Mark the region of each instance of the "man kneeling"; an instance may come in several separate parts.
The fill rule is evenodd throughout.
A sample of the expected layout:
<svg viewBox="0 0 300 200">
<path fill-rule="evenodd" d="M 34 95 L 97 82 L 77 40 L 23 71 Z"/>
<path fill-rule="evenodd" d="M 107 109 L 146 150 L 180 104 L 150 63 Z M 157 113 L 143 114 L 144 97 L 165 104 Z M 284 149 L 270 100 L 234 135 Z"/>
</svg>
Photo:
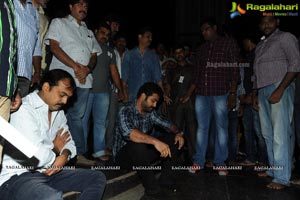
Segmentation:
<svg viewBox="0 0 300 200">
<path fill-rule="evenodd" d="M 9 145 L 4 153 L 3 166 L 0 176 L 0 192 L 1 200 L 9 200 L 13 199 L 18 200 L 62 200 L 63 192 L 74 191 L 81 192 L 80 199 L 85 200 L 92 200 L 101 199 L 106 183 L 106 178 L 102 172 L 83 169 L 66 168 L 65 166 L 70 158 L 76 157 L 76 150 L 74 142 L 68 130 L 67 121 L 64 113 L 62 107 L 73 94 L 75 87 L 75 83 L 71 75 L 63 70 L 56 69 L 48 72 L 42 79 L 39 90 L 31 93 L 23 98 L 23 103 L 18 111 L 11 115 L 11 124 L 35 145 L 39 148 L 34 157 L 38 159 L 28 159 L 17 150 Z"/>
<path fill-rule="evenodd" d="M 177 158 L 180 150 L 184 144 L 184 140 L 181 131 L 167 120 L 163 118 L 156 112 L 155 108 L 163 93 L 161 89 L 157 84 L 149 82 L 144 84 L 139 90 L 138 92 L 136 101 L 129 103 L 120 109 L 116 129 L 116 133 L 114 142 L 113 153 L 116 163 L 120 165 L 123 168 L 130 168 L 137 171 L 137 173 L 141 179 L 142 183 L 145 188 L 145 196 L 164 198 L 164 195 L 171 194 L 163 192 L 162 188 L 169 188 L 174 186 L 174 179 L 172 171 L 172 166 L 176 165 Z M 160 155 L 163 163 L 159 183 L 155 178 L 155 174 L 151 167 L 151 162 L 159 158 Z M 159 134 L 161 135 L 156 137 L 153 133 L 153 128 L 155 125 L 159 126 L 172 133 Z"/>
</svg>

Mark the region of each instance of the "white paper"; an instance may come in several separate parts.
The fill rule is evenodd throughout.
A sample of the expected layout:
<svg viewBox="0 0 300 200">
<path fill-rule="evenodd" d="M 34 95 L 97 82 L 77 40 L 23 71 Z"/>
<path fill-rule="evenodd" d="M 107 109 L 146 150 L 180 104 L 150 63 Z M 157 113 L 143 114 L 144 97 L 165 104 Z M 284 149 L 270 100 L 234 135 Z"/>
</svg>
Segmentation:
<svg viewBox="0 0 300 200">
<path fill-rule="evenodd" d="M 33 157 L 33 155 L 37 152 L 38 148 L 37 146 L 36 146 L 29 140 L 16 129 L 0 116 L 0 135 L 9 142 L 13 145 L 23 153 L 29 158 Z"/>
</svg>

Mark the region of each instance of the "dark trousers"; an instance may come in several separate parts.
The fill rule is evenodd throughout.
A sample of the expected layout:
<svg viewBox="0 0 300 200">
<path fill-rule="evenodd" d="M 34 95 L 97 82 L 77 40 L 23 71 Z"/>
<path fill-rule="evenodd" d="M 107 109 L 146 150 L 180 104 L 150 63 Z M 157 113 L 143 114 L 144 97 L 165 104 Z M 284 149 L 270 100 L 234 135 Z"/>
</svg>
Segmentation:
<svg viewBox="0 0 300 200">
<path fill-rule="evenodd" d="M 174 144 L 175 135 L 166 133 L 158 138 L 161 141 L 169 145 L 171 152 L 172 158 L 161 158 L 160 153 L 156 150 L 154 146 L 142 143 L 128 142 L 120 151 L 116 156 L 116 162 L 121 168 L 126 169 L 132 169 L 137 171 L 137 173 L 141 180 L 147 194 L 155 193 L 160 190 L 160 185 L 165 186 L 174 185 L 174 170 L 172 170 L 172 166 L 177 166 L 179 159 L 179 154 L 178 145 Z M 151 163 L 159 159 L 162 161 L 161 170 L 161 175 L 159 181 L 155 179 L 155 171 L 160 169 L 156 166 L 151 167 Z"/>
</svg>

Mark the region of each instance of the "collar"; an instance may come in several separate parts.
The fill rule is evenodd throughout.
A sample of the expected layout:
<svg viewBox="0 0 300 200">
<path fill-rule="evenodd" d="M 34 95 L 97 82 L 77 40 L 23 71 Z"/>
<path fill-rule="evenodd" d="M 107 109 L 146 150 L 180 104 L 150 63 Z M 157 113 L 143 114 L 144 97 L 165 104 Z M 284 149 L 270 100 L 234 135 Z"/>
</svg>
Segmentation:
<svg viewBox="0 0 300 200">
<path fill-rule="evenodd" d="M 77 27 L 82 26 L 87 27 L 84 21 L 83 22 L 82 20 L 80 25 L 78 24 L 76 19 L 71 15 L 69 14 L 67 17 L 68 20 L 76 24 Z"/>
<path fill-rule="evenodd" d="M 32 102 L 31 102 L 34 108 L 37 109 L 41 108 L 42 107 L 47 107 L 47 110 L 49 106 L 44 102 L 38 94 L 38 90 L 35 90 L 35 91 L 28 95 Z"/>
<path fill-rule="evenodd" d="M 263 40 L 267 40 L 267 39 L 272 37 L 278 33 L 279 31 L 279 30 L 277 27 L 276 30 L 272 33 L 270 33 L 272 34 L 267 37 L 264 35 L 260 38 L 263 42 Z"/>
</svg>

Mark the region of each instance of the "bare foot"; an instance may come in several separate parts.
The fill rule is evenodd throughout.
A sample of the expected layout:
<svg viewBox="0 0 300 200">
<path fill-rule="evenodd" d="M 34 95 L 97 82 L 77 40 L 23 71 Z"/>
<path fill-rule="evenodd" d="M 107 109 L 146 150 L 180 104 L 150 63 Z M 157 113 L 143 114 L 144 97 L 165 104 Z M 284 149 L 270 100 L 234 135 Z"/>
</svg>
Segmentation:
<svg viewBox="0 0 300 200">
<path fill-rule="evenodd" d="M 286 188 L 288 186 L 278 183 L 271 182 L 271 183 L 267 185 L 268 188 L 276 190 L 281 190 Z"/>
<path fill-rule="evenodd" d="M 260 177 L 272 177 L 265 172 L 260 172 L 256 174 Z"/>
</svg>

